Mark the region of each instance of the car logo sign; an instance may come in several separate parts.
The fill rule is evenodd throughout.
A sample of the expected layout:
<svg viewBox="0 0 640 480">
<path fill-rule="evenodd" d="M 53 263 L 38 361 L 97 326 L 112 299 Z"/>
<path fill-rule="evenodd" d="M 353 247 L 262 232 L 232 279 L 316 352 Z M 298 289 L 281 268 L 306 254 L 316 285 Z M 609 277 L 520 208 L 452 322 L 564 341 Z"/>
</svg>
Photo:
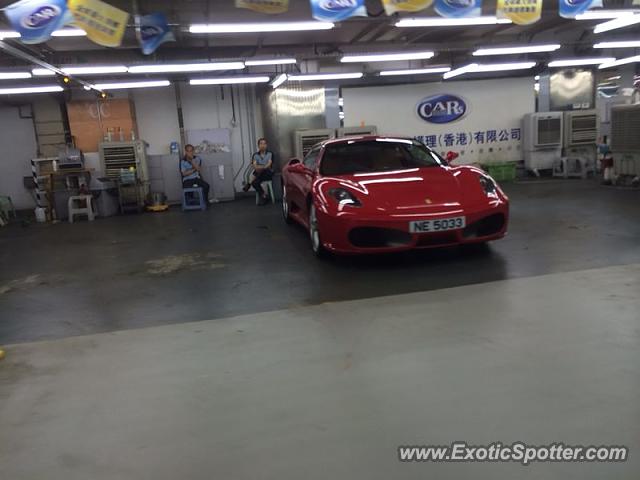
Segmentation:
<svg viewBox="0 0 640 480">
<path fill-rule="evenodd" d="M 441 124 L 453 122 L 463 117 L 467 112 L 467 104 L 462 98 L 451 94 L 438 94 L 422 99 L 417 106 L 417 113 L 421 118 L 427 122 L 437 124 Z"/>
<path fill-rule="evenodd" d="M 358 2 L 354 0 L 322 0 L 319 6 L 323 9 L 329 11 L 339 11 L 358 7 Z"/>
<path fill-rule="evenodd" d="M 426 204 L 432 204 L 432 200 L 428 198 L 426 198 L 425 201 Z"/>
<path fill-rule="evenodd" d="M 54 20 L 61 14 L 61 9 L 55 5 L 45 5 L 40 7 L 22 19 L 21 24 L 24 28 L 31 29 L 40 28 Z"/>
</svg>

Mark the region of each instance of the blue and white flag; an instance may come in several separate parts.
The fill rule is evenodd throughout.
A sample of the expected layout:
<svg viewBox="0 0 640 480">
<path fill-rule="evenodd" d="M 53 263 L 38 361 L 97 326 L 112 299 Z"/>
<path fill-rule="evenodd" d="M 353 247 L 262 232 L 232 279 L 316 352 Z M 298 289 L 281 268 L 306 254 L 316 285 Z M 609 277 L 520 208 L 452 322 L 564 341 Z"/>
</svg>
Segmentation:
<svg viewBox="0 0 640 480">
<path fill-rule="evenodd" d="M 566 18 L 575 18 L 579 14 L 583 13 L 589 9 L 593 7 L 602 7 L 603 5 L 602 0 L 559 0 L 559 16 Z"/>
<path fill-rule="evenodd" d="M 435 0 L 435 11 L 440 15 L 444 17 L 452 17 L 456 18 L 465 17 L 476 17 L 481 15 L 482 5 L 482 0 Z"/>
<path fill-rule="evenodd" d="M 319 21 L 332 22 L 345 20 L 353 16 L 367 16 L 367 12 L 365 4 L 365 0 L 310 0 L 312 13 L 313 18 Z"/>
<path fill-rule="evenodd" d="M 154 13 L 149 15 L 139 16 L 137 24 L 138 28 L 137 35 L 144 55 L 150 55 L 163 43 L 169 41 L 175 41 L 175 37 L 168 25 L 165 15 L 161 13 Z"/>
<path fill-rule="evenodd" d="M 4 10 L 5 15 L 15 31 L 19 32 L 21 36 L 21 41 L 26 44 L 35 44 L 47 41 L 51 36 L 54 31 L 60 29 L 67 24 L 73 22 L 73 14 L 68 10 L 66 0 L 22 0 L 11 5 L 7 6 Z"/>
</svg>

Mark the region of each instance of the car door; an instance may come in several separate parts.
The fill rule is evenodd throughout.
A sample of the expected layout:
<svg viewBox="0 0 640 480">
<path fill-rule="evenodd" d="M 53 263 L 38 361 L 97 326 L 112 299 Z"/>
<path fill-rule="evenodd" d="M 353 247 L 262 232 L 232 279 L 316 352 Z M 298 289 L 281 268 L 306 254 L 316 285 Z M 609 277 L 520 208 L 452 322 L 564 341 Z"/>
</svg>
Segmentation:
<svg viewBox="0 0 640 480">
<path fill-rule="evenodd" d="M 303 218 L 308 214 L 306 200 L 311 188 L 316 169 L 317 161 L 320 151 L 319 147 L 311 150 L 304 159 L 300 166 L 289 170 L 290 175 L 289 178 L 290 191 L 288 193 L 290 200 L 303 212 Z"/>
</svg>

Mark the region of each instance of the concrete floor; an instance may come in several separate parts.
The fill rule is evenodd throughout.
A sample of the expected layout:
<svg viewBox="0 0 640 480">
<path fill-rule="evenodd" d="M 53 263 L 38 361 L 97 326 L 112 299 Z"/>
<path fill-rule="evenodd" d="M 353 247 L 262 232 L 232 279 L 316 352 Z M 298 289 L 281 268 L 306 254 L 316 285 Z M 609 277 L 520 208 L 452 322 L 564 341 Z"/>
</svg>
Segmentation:
<svg viewBox="0 0 640 480">
<path fill-rule="evenodd" d="M 576 180 L 523 183 L 506 186 L 512 201 L 510 235 L 486 249 L 436 250 L 386 256 L 342 258 L 319 262 L 310 253 L 307 237 L 301 228 L 284 225 L 277 206 L 256 208 L 250 200 L 215 205 L 209 212 L 151 214 L 109 218 L 90 223 L 0 228 L 0 345 L 149 326 L 233 316 L 337 301 L 430 290 L 497 280 L 640 262 L 640 191 L 614 189 Z"/>
<path fill-rule="evenodd" d="M 118 217 L 83 224 L 0 228 L 0 341 L 8 355 L 0 364 L 0 479 L 193 479 L 402 478 L 475 479 L 636 479 L 640 477 L 640 380 L 640 191 L 605 188 L 586 181 L 511 184 L 512 219 L 509 237 L 484 249 L 447 249 L 380 257 L 313 259 L 303 229 L 283 225 L 276 207 L 257 208 L 248 200 L 214 206 L 211 211 Z M 627 445 L 631 450 L 629 462 L 606 464 L 406 464 L 398 462 L 396 448 L 400 444 L 446 444 L 459 439 L 472 444 L 503 442 Z"/>
<path fill-rule="evenodd" d="M 0 472 L 9 480 L 265 479 L 528 479 L 638 479 L 640 472 L 640 383 L 637 376 L 640 363 L 640 264 L 500 281 L 403 295 L 325 304 L 216 320 L 155 327 L 10 346 L 7 357 L 0 366 Z M 603 464 L 567 463 L 535 464 L 408 464 L 397 461 L 396 446 L 410 444 L 444 444 L 461 439 L 473 444 L 504 442 L 627 445 L 631 451 L 628 462 Z"/>
</svg>

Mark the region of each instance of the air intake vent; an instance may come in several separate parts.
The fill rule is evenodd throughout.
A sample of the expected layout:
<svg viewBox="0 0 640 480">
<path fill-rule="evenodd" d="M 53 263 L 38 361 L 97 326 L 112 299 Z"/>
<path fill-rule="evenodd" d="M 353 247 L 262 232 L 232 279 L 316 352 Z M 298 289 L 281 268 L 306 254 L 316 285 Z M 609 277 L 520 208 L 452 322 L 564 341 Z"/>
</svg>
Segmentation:
<svg viewBox="0 0 640 480">
<path fill-rule="evenodd" d="M 611 148 L 614 153 L 623 152 L 636 152 L 640 151 L 640 104 L 628 105 L 613 106 L 611 110 Z"/>
<path fill-rule="evenodd" d="M 143 182 L 148 180 L 148 171 L 144 147 L 144 143 L 139 140 L 134 142 L 109 142 L 100 144 L 100 156 L 103 169 L 105 176 L 111 179 L 115 179 L 119 178 L 121 169 L 127 169 L 134 168 L 136 171 L 136 177 Z"/>
<path fill-rule="evenodd" d="M 304 158 L 307 154 L 316 144 L 335 137 L 335 131 L 332 129 L 317 129 L 313 130 L 298 130 L 294 132 L 294 138 L 295 156 L 300 159 Z"/>
</svg>

